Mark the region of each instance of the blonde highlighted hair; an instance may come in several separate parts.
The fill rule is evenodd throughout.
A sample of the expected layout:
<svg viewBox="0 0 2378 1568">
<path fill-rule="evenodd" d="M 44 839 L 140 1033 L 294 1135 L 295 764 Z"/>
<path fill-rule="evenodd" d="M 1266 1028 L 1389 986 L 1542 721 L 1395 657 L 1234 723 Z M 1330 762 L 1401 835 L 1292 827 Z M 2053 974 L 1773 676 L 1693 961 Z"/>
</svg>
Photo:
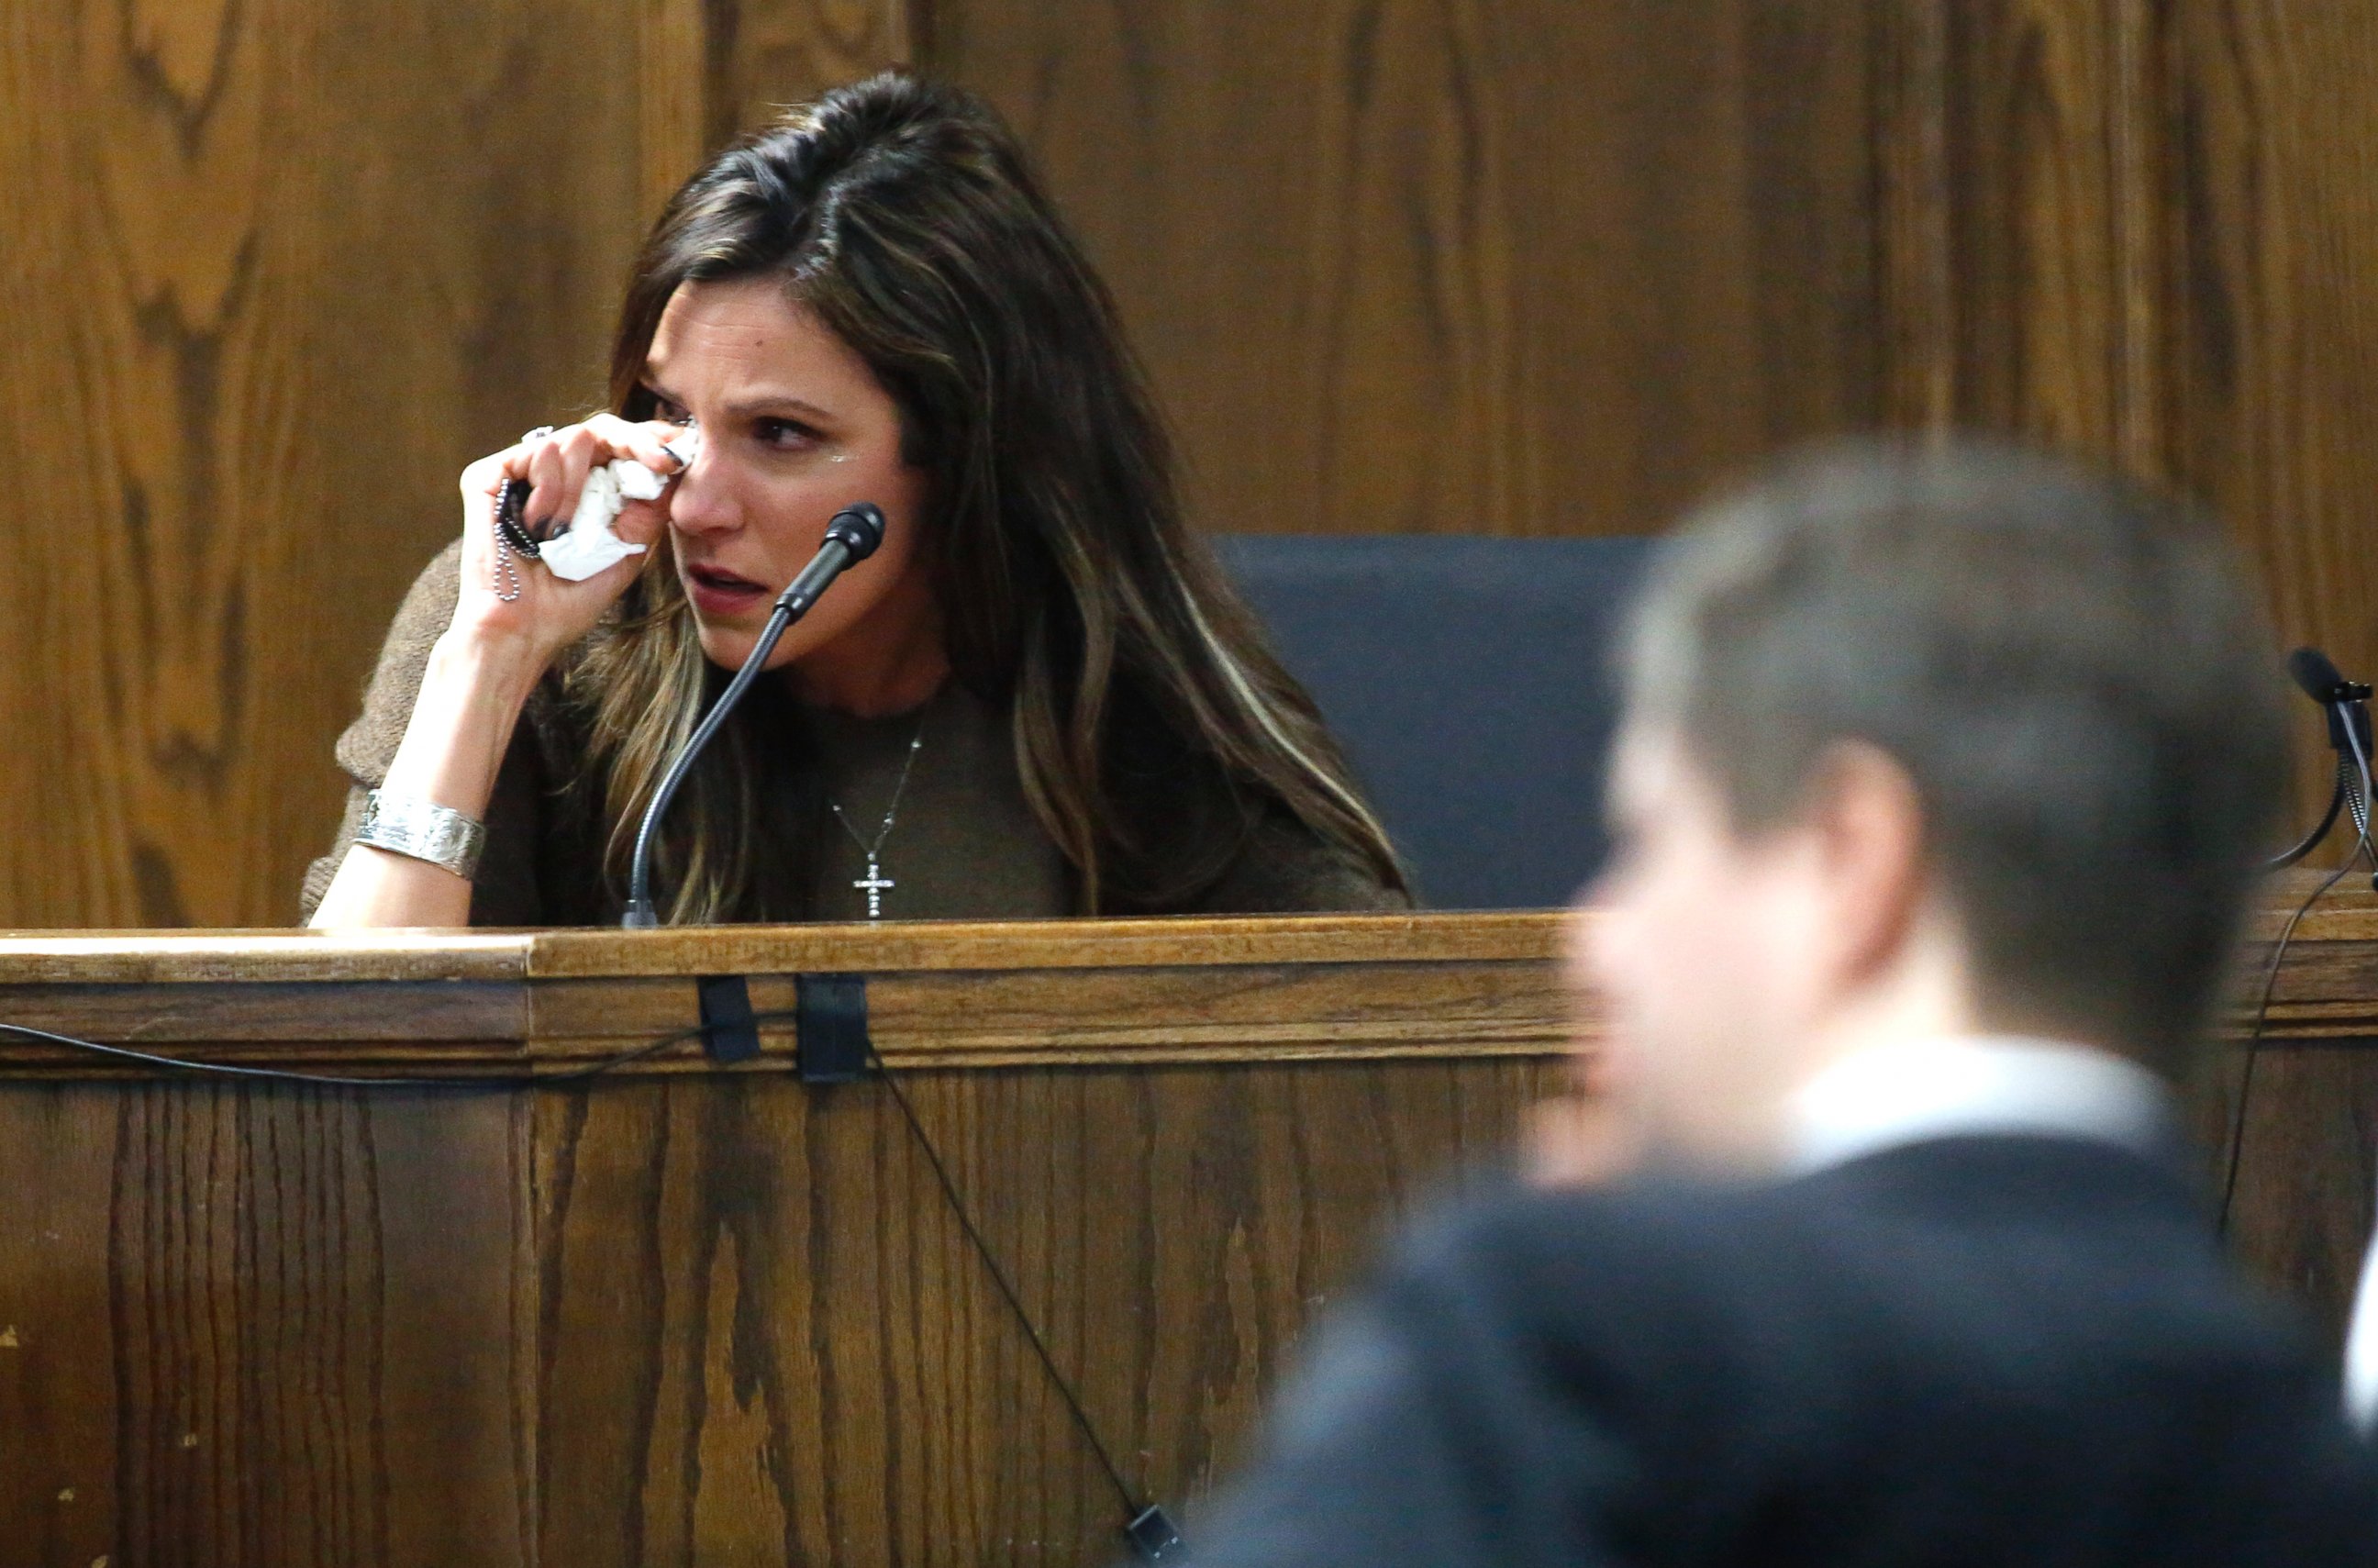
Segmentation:
<svg viewBox="0 0 2378 1568">
<path fill-rule="evenodd" d="M 968 95 L 898 72 L 846 88 L 721 154 L 677 192 L 647 241 L 623 306 L 612 359 L 612 405 L 628 418 L 652 416 L 643 364 L 667 302 L 685 283 L 773 276 L 864 360 L 901 411 L 904 458 L 929 480 L 928 555 L 937 577 L 956 680 L 1012 711 L 1015 762 L 1033 812 L 1075 869 L 1081 913 L 1184 908 L 1219 879 L 1263 818 L 1285 813 L 1392 889 L 1406 886 L 1393 851 L 1308 697 L 1279 664 L 1207 548 L 1180 516 L 1169 443 L 1107 295 L 995 114 Z M 724 677 L 704 657 L 665 544 L 571 670 L 571 686 L 589 713 L 616 879 L 657 778 Z M 731 722 L 688 779 L 658 850 L 668 919 L 680 923 L 733 918 L 751 906 L 745 874 L 754 825 L 748 742 Z"/>
</svg>

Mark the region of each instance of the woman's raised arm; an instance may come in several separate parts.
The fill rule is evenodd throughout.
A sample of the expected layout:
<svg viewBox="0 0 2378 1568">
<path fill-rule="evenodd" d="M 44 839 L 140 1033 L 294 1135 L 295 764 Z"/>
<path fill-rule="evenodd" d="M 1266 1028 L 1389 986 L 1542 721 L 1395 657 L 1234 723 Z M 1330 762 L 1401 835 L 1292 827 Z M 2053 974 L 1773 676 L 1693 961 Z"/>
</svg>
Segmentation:
<svg viewBox="0 0 2378 1568">
<path fill-rule="evenodd" d="M 499 546 L 494 524 L 495 498 L 506 481 L 522 477 L 534 486 L 523 511 L 533 534 L 544 521 L 570 512 L 594 465 L 625 457 L 673 477 L 679 457 L 663 444 L 675 431 L 663 424 L 631 424 L 606 415 L 560 431 L 542 434 L 472 464 L 462 476 L 464 536 L 454 618 L 431 652 L 403 738 L 375 796 L 382 819 L 437 826 L 483 821 L 503 756 L 530 694 L 558 655 L 588 633 L 641 570 L 642 558 L 624 559 L 582 582 L 566 581 Z M 317 927 L 460 926 L 469 923 L 472 884 L 450 865 L 358 841 L 348 849 L 310 919 Z M 616 530 L 626 542 L 648 546 L 659 537 L 666 519 L 666 499 L 626 505 Z"/>
</svg>

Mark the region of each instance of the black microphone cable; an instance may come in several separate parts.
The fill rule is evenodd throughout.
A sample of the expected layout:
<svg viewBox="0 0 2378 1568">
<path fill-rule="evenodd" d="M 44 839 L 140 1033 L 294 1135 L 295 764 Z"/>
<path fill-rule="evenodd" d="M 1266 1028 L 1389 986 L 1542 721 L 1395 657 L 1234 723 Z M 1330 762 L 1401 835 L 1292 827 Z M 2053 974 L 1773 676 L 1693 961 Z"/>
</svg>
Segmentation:
<svg viewBox="0 0 2378 1568">
<path fill-rule="evenodd" d="M 671 1048 L 706 1035 L 718 1027 L 744 1027 L 739 1021 L 733 1025 L 695 1024 L 594 1062 L 546 1073 L 471 1075 L 358 1076 L 185 1058 L 86 1039 L 28 1025 L 0 1021 L 0 1033 L 118 1061 L 167 1069 L 202 1079 L 222 1079 L 276 1085 L 372 1091 L 510 1092 L 567 1086 L 594 1079 L 661 1055 Z M 753 1023 L 793 1021 L 793 1012 L 754 1015 Z"/>
<path fill-rule="evenodd" d="M 2324 814 L 2315 826 L 2298 844 L 2264 863 L 2264 870 L 2276 871 L 2292 866 L 2309 855 L 2329 834 L 2350 797 L 2356 778 L 2356 771 L 2351 758 L 2340 752 L 2336 758 L 2332 792 Z"/>
<path fill-rule="evenodd" d="M 2289 944 L 2300 921 L 2363 857 L 2359 849 L 2354 856 L 2327 875 L 2294 910 L 2281 930 L 2264 971 L 2248 1037 L 2229 1127 L 2218 1217 L 2218 1233 L 2228 1235 L 2240 1172 L 2250 1102 L 2261 1044 L 2276 984 Z"/>
<path fill-rule="evenodd" d="M 2283 925 L 2264 972 L 2244 1053 L 2228 1132 L 2218 1218 L 2218 1230 L 2226 1236 L 2233 1210 L 2256 1067 L 2276 984 L 2296 929 L 2313 906 L 2359 864 L 2370 865 L 2373 890 L 2378 892 L 2378 851 L 2371 838 L 2373 800 L 2378 800 L 2378 787 L 2363 737 L 2368 718 L 2360 705 L 2372 694 L 2369 686 L 2346 680 L 2318 649 L 2300 648 L 2289 657 L 2290 671 L 2308 694 L 2322 704 L 2328 719 L 2331 743 L 2338 750 L 2338 775 L 2330 802 L 2316 830 L 2296 848 L 2269 864 L 2276 870 L 2301 859 L 2325 837 L 2343 806 L 2357 828 L 2355 850 L 2301 901 Z"/>
<path fill-rule="evenodd" d="M 796 1011 L 760 1012 L 732 1025 L 695 1024 L 588 1065 L 549 1073 L 478 1076 L 354 1076 L 189 1059 L 85 1039 L 29 1025 L 0 1022 L 0 1033 L 115 1060 L 167 1069 L 201 1079 L 224 1079 L 249 1083 L 380 1092 L 482 1092 L 546 1090 L 577 1085 L 660 1055 L 718 1028 L 798 1021 Z M 897 1080 L 870 1041 L 867 1058 L 903 1119 L 967 1246 L 991 1281 L 1123 1506 L 1124 1538 L 1144 1561 L 1158 1562 L 1180 1547 L 1181 1535 L 1162 1506 L 1134 1491 L 1024 1302 L 1011 1276 L 981 1231 L 944 1161 Z"/>
<path fill-rule="evenodd" d="M 949 1210 L 981 1266 L 998 1292 L 1122 1504 L 1125 1523 L 1121 1533 L 1143 1561 L 1159 1562 L 1182 1545 L 1180 1534 L 1161 1505 L 1135 1491 L 1123 1477 L 1108 1445 L 1103 1441 L 1072 1382 L 1060 1368 L 1016 1288 L 978 1225 L 939 1152 L 918 1117 L 906 1092 L 869 1041 L 868 1058 L 899 1112 L 935 1179 Z"/>
</svg>

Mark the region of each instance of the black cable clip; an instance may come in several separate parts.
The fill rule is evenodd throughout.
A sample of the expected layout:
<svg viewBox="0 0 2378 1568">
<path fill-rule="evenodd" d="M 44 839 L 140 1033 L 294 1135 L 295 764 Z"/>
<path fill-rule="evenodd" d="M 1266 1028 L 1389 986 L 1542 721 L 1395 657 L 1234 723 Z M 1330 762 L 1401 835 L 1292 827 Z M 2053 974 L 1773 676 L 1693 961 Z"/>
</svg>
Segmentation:
<svg viewBox="0 0 2378 1568">
<path fill-rule="evenodd" d="M 864 976 L 854 974 L 802 974 L 796 977 L 797 1071 L 804 1083 L 839 1083 L 854 1081 L 865 1075 L 872 1049 L 870 1034 L 867 994 Z"/>
<path fill-rule="evenodd" d="M 696 981 L 702 1037 L 706 1055 L 715 1065 L 735 1065 L 759 1055 L 761 1048 L 756 1021 L 745 979 L 739 975 L 702 977 Z"/>
<path fill-rule="evenodd" d="M 1160 1504 L 1151 1503 L 1130 1521 L 1123 1532 L 1137 1555 L 1145 1562 L 1157 1562 L 1182 1547 L 1182 1538 Z"/>
</svg>

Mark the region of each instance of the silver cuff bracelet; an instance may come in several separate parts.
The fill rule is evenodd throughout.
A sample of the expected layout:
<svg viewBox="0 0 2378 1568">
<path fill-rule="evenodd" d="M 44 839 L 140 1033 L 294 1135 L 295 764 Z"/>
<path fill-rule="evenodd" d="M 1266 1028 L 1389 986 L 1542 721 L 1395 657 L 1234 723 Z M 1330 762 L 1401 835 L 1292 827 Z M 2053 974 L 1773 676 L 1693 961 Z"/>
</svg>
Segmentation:
<svg viewBox="0 0 2378 1568">
<path fill-rule="evenodd" d="M 486 841 L 485 825 L 451 808 L 374 790 L 369 793 L 354 841 L 435 864 L 469 882 L 474 876 Z"/>
</svg>

